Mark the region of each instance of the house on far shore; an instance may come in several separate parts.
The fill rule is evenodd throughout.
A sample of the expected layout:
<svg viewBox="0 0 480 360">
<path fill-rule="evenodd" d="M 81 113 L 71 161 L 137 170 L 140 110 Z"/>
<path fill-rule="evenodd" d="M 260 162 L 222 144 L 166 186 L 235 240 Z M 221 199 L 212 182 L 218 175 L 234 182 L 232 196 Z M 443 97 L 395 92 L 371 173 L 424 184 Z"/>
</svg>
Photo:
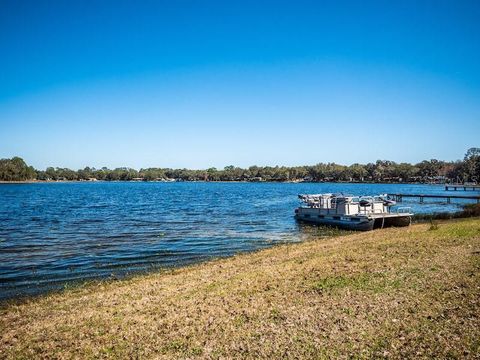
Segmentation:
<svg viewBox="0 0 480 360">
<path fill-rule="evenodd" d="M 253 177 L 249 179 L 249 181 L 254 182 L 262 182 L 264 181 L 262 177 Z"/>
<path fill-rule="evenodd" d="M 88 181 L 99 181 L 95 178 L 91 177 L 92 178 L 88 178 Z"/>
<path fill-rule="evenodd" d="M 144 181 L 144 178 L 138 177 L 134 178 L 132 178 L 131 181 Z"/>
</svg>

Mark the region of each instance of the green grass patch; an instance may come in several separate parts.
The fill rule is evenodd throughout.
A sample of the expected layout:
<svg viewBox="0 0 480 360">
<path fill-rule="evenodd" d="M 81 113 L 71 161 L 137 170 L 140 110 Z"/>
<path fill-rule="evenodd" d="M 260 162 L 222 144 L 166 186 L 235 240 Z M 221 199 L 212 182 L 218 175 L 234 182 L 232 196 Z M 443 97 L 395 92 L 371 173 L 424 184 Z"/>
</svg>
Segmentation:
<svg viewBox="0 0 480 360">
<path fill-rule="evenodd" d="M 169 342 L 169 343 L 164 346 L 163 351 L 165 353 L 172 353 L 181 354 L 187 357 L 195 356 L 199 356 L 204 352 L 201 348 L 193 346 L 190 346 L 188 343 L 181 339 L 177 339 Z"/>
<path fill-rule="evenodd" d="M 357 291 L 367 291 L 377 293 L 385 292 L 394 289 L 398 289 L 402 284 L 402 280 L 398 278 L 392 278 L 383 273 L 362 273 L 349 276 L 343 275 L 338 275 L 325 277 L 318 280 L 311 286 L 313 290 L 318 293 L 331 293 L 339 290 L 346 289 Z"/>
</svg>

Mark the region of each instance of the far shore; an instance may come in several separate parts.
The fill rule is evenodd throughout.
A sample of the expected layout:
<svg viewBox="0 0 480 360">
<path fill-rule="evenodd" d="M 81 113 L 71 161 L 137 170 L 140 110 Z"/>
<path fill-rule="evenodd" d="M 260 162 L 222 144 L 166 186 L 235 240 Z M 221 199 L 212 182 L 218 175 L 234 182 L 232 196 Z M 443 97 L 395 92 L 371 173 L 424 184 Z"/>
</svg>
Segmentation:
<svg viewBox="0 0 480 360">
<path fill-rule="evenodd" d="M 120 182 L 139 183 L 145 182 L 152 183 L 161 183 L 184 182 L 209 183 L 299 183 L 310 183 L 317 184 L 328 183 L 351 184 L 395 184 L 400 185 L 404 184 L 417 185 L 428 185 L 445 186 L 445 183 L 436 183 L 414 182 L 385 182 L 363 181 L 289 181 L 267 181 L 231 180 L 183 180 L 169 179 L 164 181 L 160 180 L 86 180 L 34 180 L 12 181 L 6 181 L 0 180 L 0 184 L 24 184 L 47 183 L 116 183 Z"/>
<path fill-rule="evenodd" d="M 480 352 L 480 299 L 478 285 L 480 281 L 480 218 L 475 218 L 414 225 L 407 228 L 392 228 L 325 239 L 313 239 L 302 243 L 281 245 L 255 252 L 117 281 L 100 281 L 4 306 L 0 311 L 0 358 L 230 358 L 393 358 L 476 358 Z"/>
</svg>

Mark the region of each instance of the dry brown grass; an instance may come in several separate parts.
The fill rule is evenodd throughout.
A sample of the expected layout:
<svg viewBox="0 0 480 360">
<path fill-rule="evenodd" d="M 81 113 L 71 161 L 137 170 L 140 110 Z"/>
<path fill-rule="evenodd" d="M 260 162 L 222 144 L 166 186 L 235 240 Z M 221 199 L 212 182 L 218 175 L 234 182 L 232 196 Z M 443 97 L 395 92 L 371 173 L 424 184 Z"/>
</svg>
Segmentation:
<svg viewBox="0 0 480 360">
<path fill-rule="evenodd" d="M 23 304 L 10 305 L 0 311 L 0 358 L 28 358 L 357 358 L 480 358 L 480 219 L 442 222 L 432 230 L 428 224 L 415 225 L 409 228 L 389 229 L 283 246 L 167 272 L 148 275 L 110 283 L 104 282 L 34 299 Z"/>
</svg>

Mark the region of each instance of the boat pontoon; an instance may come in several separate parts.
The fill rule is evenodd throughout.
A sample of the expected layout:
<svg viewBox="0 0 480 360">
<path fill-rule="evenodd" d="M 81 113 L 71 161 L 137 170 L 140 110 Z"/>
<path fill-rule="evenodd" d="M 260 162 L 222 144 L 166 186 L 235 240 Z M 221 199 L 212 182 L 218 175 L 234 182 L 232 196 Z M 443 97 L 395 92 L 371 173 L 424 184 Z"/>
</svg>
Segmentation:
<svg viewBox="0 0 480 360">
<path fill-rule="evenodd" d="M 392 207 L 397 203 L 388 199 L 387 195 L 369 196 L 352 196 L 329 194 L 314 194 L 304 195 L 302 194 L 298 196 L 305 204 L 295 210 L 295 218 L 301 221 L 337 227 L 352 230 L 361 230 L 365 231 L 374 229 L 395 226 L 408 226 L 411 222 L 412 214 L 410 208 L 402 207 L 392 210 Z"/>
</svg>

